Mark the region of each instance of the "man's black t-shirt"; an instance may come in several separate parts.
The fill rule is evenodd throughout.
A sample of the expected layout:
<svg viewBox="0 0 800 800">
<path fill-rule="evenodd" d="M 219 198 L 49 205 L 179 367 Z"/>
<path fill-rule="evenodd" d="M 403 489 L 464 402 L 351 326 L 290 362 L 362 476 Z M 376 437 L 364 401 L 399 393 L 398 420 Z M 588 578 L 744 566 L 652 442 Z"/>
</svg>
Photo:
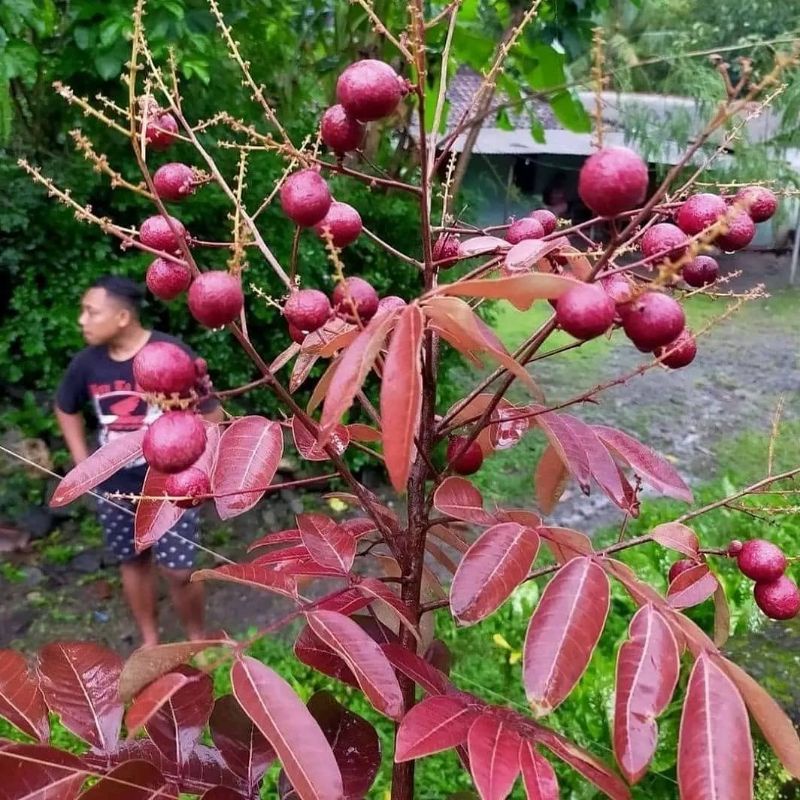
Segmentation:
<svg viewBox="0 0 800 800">
<path fill-rule="evenodd" d="M 55 405 L 64 412 L 71 414 L 80 412 L 87 402 L 91 403 L 99 425 L 98 438 L 100 447 L 117 437 L 151 424 L 161 413 L 160 408 L 146 404 L 140 389 L 136 386 L 133 371 L 133 358 L 123 361 L 116 361 L 111 358 L 105 345 L 86 347 L 73 358 L 57 390 Z M 134 493 L 141 489 L 147 469 L 144 459 L 139 458 L 100 485 L 100 490 Z M 179 346 L 194 359 L 196 355 L 187 345 L 175 337 L 153 330 L 147 342 L 168 342 Z M 209 398 L 200 404 L 200 410 L 205 413 L 216 407 L 219 402 L 213 398 Z"/>
</svg>

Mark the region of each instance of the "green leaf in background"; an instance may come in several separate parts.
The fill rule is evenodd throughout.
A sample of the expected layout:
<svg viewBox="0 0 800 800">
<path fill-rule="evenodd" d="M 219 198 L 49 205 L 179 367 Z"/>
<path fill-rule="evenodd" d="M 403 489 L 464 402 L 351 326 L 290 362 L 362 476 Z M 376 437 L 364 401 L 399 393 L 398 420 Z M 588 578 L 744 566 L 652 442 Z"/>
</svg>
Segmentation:
<svg viewBox="0 0 800 800">
<path fill-rule="evenodd" d="M 553 95 L 549 101 L 552 109 L 557 118 L 567 130 L 583 133 L 589 133 L 592 129 L 592 122 L 583 105 L 570 91 L 564 90 Z"/>
</svg>

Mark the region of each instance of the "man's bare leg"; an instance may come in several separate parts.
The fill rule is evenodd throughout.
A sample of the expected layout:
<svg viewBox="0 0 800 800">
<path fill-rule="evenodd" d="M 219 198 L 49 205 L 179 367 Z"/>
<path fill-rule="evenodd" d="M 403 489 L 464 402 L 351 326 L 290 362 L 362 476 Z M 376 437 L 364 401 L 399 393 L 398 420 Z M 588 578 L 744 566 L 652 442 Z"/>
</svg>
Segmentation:
<svg viewBox="0 0 800 800">
<path fill-rule="evenodd" d="M 147 552 L 133 560 L 122 563 L 120 568 L 124 595 L 140 633 L 143 646 L 153 646 L 159 643 L 157 612 L 156 579 L 156 569 L 149 549 Z"/>
<path fill-rule="evenodd" d="M 190 583 L 191 570 L 181 570 L 162 568 L 161 570 L 168 583 L 171 600 L 178 614 L 189 640 L 200 640 L 206 637 L 204 626 L 204 589 L 201 582 Z"/>
</svg>

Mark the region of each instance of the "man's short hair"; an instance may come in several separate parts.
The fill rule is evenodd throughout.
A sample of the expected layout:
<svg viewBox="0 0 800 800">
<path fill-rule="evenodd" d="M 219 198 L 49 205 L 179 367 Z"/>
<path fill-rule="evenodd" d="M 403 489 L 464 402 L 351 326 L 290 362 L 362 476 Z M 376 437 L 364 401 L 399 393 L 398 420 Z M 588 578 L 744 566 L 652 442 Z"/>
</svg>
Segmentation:
<svg viewBox="0 0 800 800">
<path fill-rule="evenodd" d="M 102 288 L 111 296 L 123 304 L 138 316 L 145 296 L 144 287 L 131 279 L 126 277 L 114 275 L 103 275 L 93 282 L 91 288 Z"/>
</svg>

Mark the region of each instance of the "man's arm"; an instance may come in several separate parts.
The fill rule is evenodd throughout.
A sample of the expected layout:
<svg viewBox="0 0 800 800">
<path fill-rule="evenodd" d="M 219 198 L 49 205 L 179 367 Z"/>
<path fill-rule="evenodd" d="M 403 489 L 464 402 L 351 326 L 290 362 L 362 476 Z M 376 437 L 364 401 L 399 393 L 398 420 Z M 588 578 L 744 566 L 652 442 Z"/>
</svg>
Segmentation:
<svg viewBox="0 0 800 800">
<path fill-rule="evenodd" d="M 69 414 L 56 407 L 55 412 L 56 418 L 74 463 L 77 465 L 88 457 L 89 453 L 85 432 L 85 426 L 83 417 L 81 413 Z"/>
</svg>

